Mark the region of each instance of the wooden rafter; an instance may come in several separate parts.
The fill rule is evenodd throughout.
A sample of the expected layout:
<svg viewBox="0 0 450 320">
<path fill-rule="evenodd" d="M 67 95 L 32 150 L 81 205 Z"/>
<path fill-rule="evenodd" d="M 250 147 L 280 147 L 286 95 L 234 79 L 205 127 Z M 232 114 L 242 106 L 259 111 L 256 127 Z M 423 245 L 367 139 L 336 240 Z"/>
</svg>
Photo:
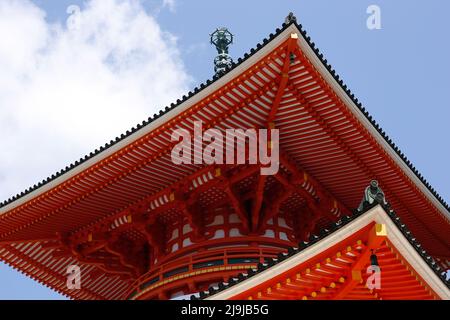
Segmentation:
<svg viewBox="0 0 450 320">
<path fill-rule="evenodd" d="M 274 127 L 274 122 L 280 103 L 285 92 L 285 89 L 289 80 L 289 71 L 291 63 L 290 57 L 292 53 L 292 50 L 297 43 L 298 35 L 292 33 L 286 48 L 281 75 L 281 80 L 279 84 L 269 113 L 267 119 L 267 127 L 269 131 L 268 133 L 270 137 L 270 132 Z M 266 175 L 260 175 L 256 184 L 255 195 L 252 207 L 251 218 L 251 225 L 250 229 L 255 232 L 260 231 L 260 224 L 261 210 L 264 198 L 264 193 L 267 177 Z M 269 145 L 270 147 L 272 142 L 271 140 Z"/>
<path fill-rule="evenodd" d="M 362 282 L 362 276 L 363 268 L 368 264 L 372 249 L 378 249 L 386 239 L 386 226 L 382 224 L 375 224 L 371 229 L 369 233 L 369 238 L 363 252 L 359 255 L 357 260 L 352 264 L 349 274 L 347 275 L 345 284 L 340 289 L 333 297 L 333 299 L 338 300 L 343 298 L 350 292 L 360 283 Z"/>
</svg>

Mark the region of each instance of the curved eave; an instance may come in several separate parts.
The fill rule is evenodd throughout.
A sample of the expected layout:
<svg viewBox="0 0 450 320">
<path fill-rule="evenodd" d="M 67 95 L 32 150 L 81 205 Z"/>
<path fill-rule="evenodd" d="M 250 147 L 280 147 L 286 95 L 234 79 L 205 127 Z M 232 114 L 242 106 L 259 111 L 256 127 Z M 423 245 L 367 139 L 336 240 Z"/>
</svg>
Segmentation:
<svg viewBox="0 0 450 320">
<path fill-rule="evenodd" d="M 179 100 L 135 127 L 81 159 L 34 186 L 0 204 L 0 215 L 13 209 L 43 194 L 56 186 L 105 159 L 147 134 L 178 115 L 224 85 L 254 63 L 261 57 L 287 39 L 292 32 L 299 33 L 303 36 L 299 40 L 299 45 L 314 65 L 352 112 L 396 163 L 447 220 L 450 220 L 450 207 L 444 200 L 429 184 L 372 118 L 347 87 L 328 63 L 304 30 L 296 23 L 295 18 L 288 23 L 284 23 L 282 28 L 276 30 L 275 34 L 270 34 L 269 38 L 265 39 L 241 59 L 221 76 L 216 76 L 197 87 Z"/>
</svg>

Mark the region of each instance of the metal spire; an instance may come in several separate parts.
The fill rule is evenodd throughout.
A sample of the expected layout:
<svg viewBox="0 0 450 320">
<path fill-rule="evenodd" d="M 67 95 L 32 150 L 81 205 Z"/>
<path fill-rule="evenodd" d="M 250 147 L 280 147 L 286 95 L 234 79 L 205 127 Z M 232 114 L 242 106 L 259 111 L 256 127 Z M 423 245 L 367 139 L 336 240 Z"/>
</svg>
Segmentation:
<svg viewBox="0 0 450 320">
<path fill-rule="evenodd" d="M 232 58 L 229 56 L 228 51 L 229 45 L 233 43 L 233 34 L 230 33 L 226 27 L 222 27 L 216 29 L 210 36 L 211 38 L 211 42 L 216 48 L 218 52 L 218 56 L 214 59 L 214 63 L 215 67 L 214 68 L 216 75 L 218 75 L 226 71 L 226 69 L 231 67 L 233 62 Z"/>
</svg>

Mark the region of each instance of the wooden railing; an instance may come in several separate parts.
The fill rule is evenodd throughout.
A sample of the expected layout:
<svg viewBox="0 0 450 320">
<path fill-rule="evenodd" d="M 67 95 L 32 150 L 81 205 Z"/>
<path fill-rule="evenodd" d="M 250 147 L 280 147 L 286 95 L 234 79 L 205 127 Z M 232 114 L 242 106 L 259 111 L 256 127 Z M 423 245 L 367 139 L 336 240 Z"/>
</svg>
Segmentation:
<svg viewBox="0 0 450 320">
<path fill-rule="evenodd" d="M 158 262 L 159 267 L 155 267 L 151 270 L 134 281 L 131 290 L 123 297 L 129 299 L 151 285 L 155 285 L 160 281 L 182 274 L 197 271 L 215 266 L 225 267 L 236 265 L 254 265 L 259 262 L 263 262 L 267 258 L 276 256 L 279 252 L 283 251 L 283 247 L 280 242 L 280 247 L 271 247 L 249 246 L 221 248 L 210 248 L 209 250 L 201 249 L 195 252 L 195 248 L 188 247 L 189 250 L 179 250 L 185 252 L 176 252 L 177 255 L 172 254 L 166 257 L 162 260 Z"/>
</svg>

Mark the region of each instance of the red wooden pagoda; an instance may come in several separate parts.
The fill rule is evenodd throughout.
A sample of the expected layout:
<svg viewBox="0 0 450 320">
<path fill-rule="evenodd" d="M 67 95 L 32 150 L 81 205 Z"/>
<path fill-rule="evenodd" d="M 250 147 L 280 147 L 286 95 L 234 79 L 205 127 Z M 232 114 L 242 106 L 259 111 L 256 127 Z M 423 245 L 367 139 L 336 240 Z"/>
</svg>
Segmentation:
<svg viewBox="0 0 450 320">
<path fill-rule="evenodd" d="M 73 299 L 168 299 L 199 292 L 201 298 L 242 299 L 450 299 L 449 289 L 444 275 L 450 264 L 450 208 L 428 184 L 373 120 L 328 64 L 291 14 L 284 24 L 242 59 L 161 112 L 120 137 L 0 206 L 0 259 L 35 280 Z M 259 164 L 226 165 L 175 164 L 171 161 L 172 131 L 180 128 L 193 132 L 192 122 L 202 120 L 204 128 L 278 129 L 280 133 L 280 169 L 276 175 L 261 176 Z M 367 276 L 364 269 L 370 264 L 371 250 L 375 250 L 382 273 L 382 289 L 370 290 L 364 286 Z M 377 201 L 356 211 L 368 182 L 376 178 L 389 203 Z M 67 285 L 67 267 L 74 264 L 81 268 L 81 289 L 70 289 Z"/>
</svg>

